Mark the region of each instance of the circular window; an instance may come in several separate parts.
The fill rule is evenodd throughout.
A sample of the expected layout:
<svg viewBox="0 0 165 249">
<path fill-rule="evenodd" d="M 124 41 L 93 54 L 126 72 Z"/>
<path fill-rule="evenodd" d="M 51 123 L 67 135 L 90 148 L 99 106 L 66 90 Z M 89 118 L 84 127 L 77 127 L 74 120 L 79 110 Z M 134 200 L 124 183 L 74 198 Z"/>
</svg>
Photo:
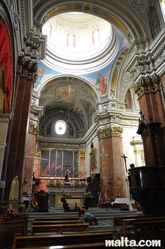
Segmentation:
<svg viewBox="0 0 165 249">
<path fill-rule="evenodd" d="M 58 120 L 55 124 L 55 131 L 57 134 L 62 135 L 66 132 L 66 123 L 62 120 Z"/>
</svg>

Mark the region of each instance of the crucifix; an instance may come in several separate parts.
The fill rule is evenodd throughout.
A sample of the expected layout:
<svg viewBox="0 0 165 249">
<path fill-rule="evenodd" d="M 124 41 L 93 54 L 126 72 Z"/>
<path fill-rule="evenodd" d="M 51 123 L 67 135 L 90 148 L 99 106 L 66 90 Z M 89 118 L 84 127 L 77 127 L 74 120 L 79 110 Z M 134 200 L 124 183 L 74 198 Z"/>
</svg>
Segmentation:
<svg viewBox="0 0 165 249">
<path fill-rule="evenodd" d="M 127 162 L 126 161 L 128 157 L 127 156 L 126 157 L 124 153 L 123 156 L 120 156 L 124 159 L 125 169 L 127 173 Z"/>
</svg>

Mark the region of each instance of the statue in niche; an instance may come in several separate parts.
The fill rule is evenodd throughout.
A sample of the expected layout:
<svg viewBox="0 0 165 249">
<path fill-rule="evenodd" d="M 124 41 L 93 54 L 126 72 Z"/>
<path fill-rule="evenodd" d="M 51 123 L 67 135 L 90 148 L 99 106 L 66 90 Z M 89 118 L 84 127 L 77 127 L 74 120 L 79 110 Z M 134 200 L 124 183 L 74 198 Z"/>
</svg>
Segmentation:
<svg viewBox="0 0 165 249">
<path fill-rule="evenodd" d="M 90 156 L 90 170 L 92 170 L 96 169 L 97 164 L 96 161 L 96 147 L 95 149 L 92 141 L 91 146 L 91 150 L 89 154 Z"/>
<path fill-rule="evenodd" d="M 69 178 L 69 168 L 72 166 L 67 163 L 63 166 L 66 167 L 65 181 L 65 185 L 70 185 Z"/>
<path fill-rule="evenodd" d="M 12 180 L 10 191 L 9 197 L 9 201 L 18 201 L 19 199 L 19 183 L 18 176 L 14 176 L 16 177 Z"/>
</svg>

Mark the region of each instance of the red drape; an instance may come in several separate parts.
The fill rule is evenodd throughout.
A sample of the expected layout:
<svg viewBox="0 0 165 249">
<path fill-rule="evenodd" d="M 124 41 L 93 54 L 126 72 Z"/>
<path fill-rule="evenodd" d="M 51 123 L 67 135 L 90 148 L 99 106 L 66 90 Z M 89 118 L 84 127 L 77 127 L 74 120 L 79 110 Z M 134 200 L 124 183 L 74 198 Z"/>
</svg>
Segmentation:
<svg viewBox="0 0 165 249">
<path fill-rule="evenodd" d="M 10 103 L 12 80 L 12 73 L 11 58 L 11 54 L 9 37 L 7 28 L 3 20 L 1 18 L 0 21 L 0 66 L 4 67 L 5 71 L 5 91 L 4 93 L 6 97 L 4 103 L 4 110 L 2 110 L 6 113 L 8 112 Z"/>
</svg>

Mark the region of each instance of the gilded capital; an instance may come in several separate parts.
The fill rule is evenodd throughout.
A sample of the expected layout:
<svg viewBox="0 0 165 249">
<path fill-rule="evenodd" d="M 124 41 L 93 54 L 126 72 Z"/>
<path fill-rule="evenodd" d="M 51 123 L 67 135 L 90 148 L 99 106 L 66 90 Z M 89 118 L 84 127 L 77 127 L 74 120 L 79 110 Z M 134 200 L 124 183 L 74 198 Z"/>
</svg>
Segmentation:
<svg viewBox="0 0 165 249">
<path fill-rule="evenodd" d="M 134 154 L 140 154 L 142 152 L 140 150 L 136 149 L 134 149 Z"/>
<path fill-rule="evenodd" d="M 134 90 L 138 97 L 139 100 L 144 94 L 157 93 L 155 92 L 160 91 L 159 78 L 155 73 L 152 77 L 153 78 L 149 77 L 145 77 L 147 78 L 141 77 L 141 78 L 137 84 L 135 85 Z"/>
<path fill-rule="evenodd" d="M 115 127 L 110 127 L 100 128 L 97 132 L 97 134 L 98 138 L 102 138 L 114 136 L 121 136 L 122 132 L 123 132 L 123 128 L 122 128 L 118 126 L 113 126 Z"/>
<path fill-rule="evenodd" d="M 35 81 L 37 76 L 38 64 L 35 62 L 27 58 L 25 57 L 27 56 L 19 56 L 17 66 L 17 74 L 18 72 L 21 76 L 33 81 L 33 82 Z"/>
<path fill-rule="evenodd" d="M 29 123 L 28 133 L 34 135 L 36 135 L 38 131 L 38 125 L 33 123 Z"/>
<path fill-rule="evenodd" d="M 85 150 L 82 150 L 80 151 L 79 152 L 80 157 L 85 157 Z"/>
<path fill-rule="evenodd" d="M 142 140 L 132 140 L 130 143 L 131 146 L 140 145 L 144 144 L 143 143 Z"/>
</svg>

